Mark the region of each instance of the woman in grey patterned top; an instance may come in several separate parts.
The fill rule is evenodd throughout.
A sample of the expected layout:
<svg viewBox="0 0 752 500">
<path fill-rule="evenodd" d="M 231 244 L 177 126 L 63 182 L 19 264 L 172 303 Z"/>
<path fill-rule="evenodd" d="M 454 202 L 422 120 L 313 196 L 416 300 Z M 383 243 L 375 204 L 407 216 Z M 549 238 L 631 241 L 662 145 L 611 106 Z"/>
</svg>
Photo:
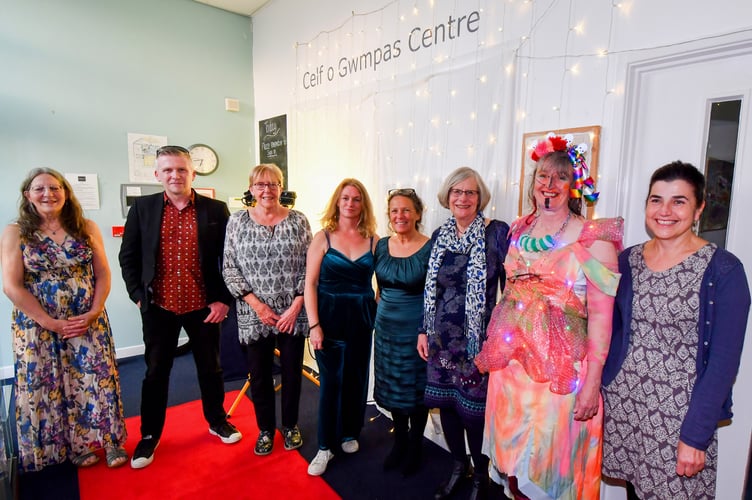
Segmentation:
<svg viewBox="0 0 752 500">
<path fill-rule="evenodd" d="M 739 365 L 750 302 L 750 293 L 742 264 L 735 256 L 698 236 L 691 230 L 704 209 L 704 177 L 694 166 L 677 161 L 659 168 L 651 178 L 644 220 L 652 239 L 625 250 L 619 257 L 620 282 L 616 297 L 610 350 L 603 372 L 604 415 L 603 475 L 626 480 L 632 489 L 627 498 L 694 500 L 715 498 L 716 475 L 718 460 L 717 426 L 719 421 L 731 418 L 731 390 Z"/>
<path fill-rule="evenodd" d="M 305 339 L 308 334 L 307 318 L 303 309 L 303 296 L 306 267 L 306 253 L 312 237 L 309 222 L 301 212 L 280 205 L 280 193 L 284 181 L 282 171 L 274 164 L 262 164 L 255 167 L 250 174 L 250 190 L 253 196 L 251 206 L 232 215 L 227 226 L 224 250 L 223 276 L 228 289 L 236 297 L 239 340 L 247 356 L 250 373 L 252 399 L 260 432 L 254 451 L 258 456 L 271 454 L 276 424 L 273 373 L 274 348 L 278 347 L 280 354 L 282 393 L 281 416 L 285 450 L 298 449 L 303 443 L 297 423 L 301 385 L 301 373 Z"/>
</svg>

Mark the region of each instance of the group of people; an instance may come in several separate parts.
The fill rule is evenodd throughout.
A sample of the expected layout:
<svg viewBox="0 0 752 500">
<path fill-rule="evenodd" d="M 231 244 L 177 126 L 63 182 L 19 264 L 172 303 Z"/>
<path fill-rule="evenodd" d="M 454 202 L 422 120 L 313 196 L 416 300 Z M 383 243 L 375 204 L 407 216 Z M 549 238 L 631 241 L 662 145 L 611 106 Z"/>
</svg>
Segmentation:
<svg viewBox="0 0 752 500">
<path fill-rule="evenodd" d="M 167 145 L 157 153 L 156 175 L 165 192 L 137 199 L 129 211 L 119 258 L 128 293 L 141 310 L 147 369 L 142 388 L 141 438 L 130 461 L 134 469 L 151 464 L 165 421 L 169 377 L 179 331 L 184 327 L 192 344 L 208 431 L 227 445 L 241 440 L 241 433 L 225 419 L 218 327 L 235 301 L 239 340 L 248 362 L 258 434 L 253 453 L 270 455 L 277 426 L 273 372 L 276 349 L 281 363 L 281 428 L 285 450 L 298 449 L 304 441 L 297 423 L 306 337 L 314 350 L 319 373 L 318 452 L 308 466 L 309 475 L 323 475 L 334 456 L 358 452 L 368 393 L 369 367 L 373 348 L 375 403 L 390 412 L 394 424 L 393 445 L 382 466 L 409 476 L 420 470 L 424 429 L 430 409 L 438 409 L 443 434 L 454 462 L 446 480 L 437 486 L 435 499 L 453 498 L 464 481 L 472 481 L 471 499 L 487 498 L 489 480 L 504 483 L 514 499 L 597 499 L 602 477 L 626 480 L 631 498 L 713 499 L 715 491 L 718 422 L 731 417 L 731 390 L 739 363 L 751 300 L 741 261 L 693 232 L 704 208 L 705 178 L 694 166 L 677 161 L 657 169 L 650 180 L 644 218 L 651 240 L 622 250 L 622 218 L 589 220 L 582 216 L 583 203 L 597 200 L 582 148 L 552 133 L 531 151 L 535 166 L 528 195 L 532 211 L 510 224 L 483 215 L 492 194 L 477 171 L 464 166 L 450 173 L 439 189 L 438 202 L 452 214 L 430 237 L 421 232 L 425 204 L 413 188 L 393 189 L 386 194 L 390 236 L 379 238 L 373 204 L 362 182 L 345 178 L 332 193 L 315 236 L 304 214 L 279 203 L 284 177 L 276 165 L 261 164 L 250 172 L 250 206 L 230 216 L 225 205 L 197 194 L 190 186 L 195 175 L 186 149 Z M 12 299 L 19 451 L 21 470 L 35 470 L 68 459 L 81 467 L 95 464 L 102 449 L 109 467 L 125 464 L 125 433 L 113 343 L 104 305 L 111 278 L 98 228 L 85 218 L 65 178 L 51 169 L 37 169 L 24 181 L 18 221 L 5 229 L 2 241 L 3 290 Z"/>
</svg>

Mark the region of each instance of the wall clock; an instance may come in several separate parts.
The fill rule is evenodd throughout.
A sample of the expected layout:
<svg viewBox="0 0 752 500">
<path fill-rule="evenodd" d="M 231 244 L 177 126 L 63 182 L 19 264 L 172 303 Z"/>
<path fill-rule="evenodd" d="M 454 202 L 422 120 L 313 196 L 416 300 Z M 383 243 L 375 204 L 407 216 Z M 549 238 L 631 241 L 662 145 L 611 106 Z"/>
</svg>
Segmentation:
<svg viewBox="0 0 752 500">
<path fill-rule="evenodd" d="M 188 147 L 195 172 L 200 175 L 208 175 L 214 172 L 218 167 L 218 156 L 215 150 L 209 146 L 204 144 L 195 144 Z"/>
</svg>

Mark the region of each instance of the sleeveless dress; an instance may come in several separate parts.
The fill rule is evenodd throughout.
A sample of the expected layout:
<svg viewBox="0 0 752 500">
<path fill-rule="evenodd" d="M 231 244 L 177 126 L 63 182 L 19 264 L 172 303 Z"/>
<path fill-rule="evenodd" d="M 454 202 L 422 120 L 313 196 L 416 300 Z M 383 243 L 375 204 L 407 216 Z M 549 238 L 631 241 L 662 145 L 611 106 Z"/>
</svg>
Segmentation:
<svg viewBox="0 0 752 500">
<path fill-rule="evenodd" d="M 605 413 L 603 471 L 605 475 L 630 481 L 640 499 L 698 500 L 715 498 L 718 446 L 716 434 L 707 450 L 704 469 L 691 478 L 676 475 L 676 451 L 679 433 L 691 399 L 697 371 L 696 363 L 699 338 L 698 323 L 701 304 L 699 300 L 701 283 L 706 269 L 717 247 L 713 244 L 707 244 L 672 268 L 656 273 L 647 267 L 643 256 L 644 244 L 633 248 L 628 257 L 633 281 L 632 313 L 630 343 L 627 354 L 620 370 L 613 381 L 603 388 Z"/>
<path fill-rule="evenodd" d="M 375 253 L 376 259 L 375 271 L 379 288 L 379 300 L 375 322 L 375 343 L 374 362 L 375 376 L 374 397 L 378 405 L 390 410 L 396 409 L 409 411 L 423 404 L 426 379 L 426 362 L 421 359 L 416 349 L 418 332 L 421 326 L 421 319 L 423 304 L 423 292 L 431 245 L 429 240 L 415 253 L 407 257 L 394 257 L 389 254 L 388 242 L 390 238 L 382 238 L 377 244 Z"/>
<path fill-rule="evenodd" d="M 45 329 L 14 307 L 11 324 L 15 362 L 15 399 L 20 468 L 24 471 L 34 471 L 101 448 L 122 446 L 125 442 L 126 436 L 114 346 L 107 314 L 103 312 L 90 327 L 86 335 L 64 340 L 56 333 Z M 54 318 L 65 318 L 90 311 L 94 293 L 93 254 L 89 246 L 68 236 L 61 245 L 37 233 L 37 241 L 21 245 L 24 267 L 24 285 L 37 299 L 47 313 Z"/>
<path fill-rule="evenodd" d="M 508 278 L 503 297 L 495 309 L 488 328 L 488 339 L 476 360 L 483 369 L 490 372 L 483 450 L 490 458 L 495 471 L 517 477 L 520 490 L 532 499 L 551 499 L 599 499 L 601 465 L 602 403 L 596 416 L 584 422 L 573 420 L 573 410 L 577 393 L 586 375 L 588 354 L 604 360 L 609 344 L 598 345 L 588 340 L 586 287 L 596 287 L 607 295 L 615 296 L 620 275 L 601 264 L 588 250 L 595 240 L 610 242 L 620 251 L 624 222 L 619 218 L 586 221 L 577 241 L 547 252 L 521 252 L 515 241 L 528 229 L 521 218 L 515 223 L 505 266 Z"/>
<path fill-rule="evenodd" d="M 357 439 L 363 426 L 367 396 L 373 327 L 376 306 L 372 284 L 374 269 L 374 257 L 371 244 L 368 251 L 353 261 L 336 249 L 329 246 L 322 260 L 317 291 L 319 320 L 324 335 L 323 348 L 315 351 L 320 377 L 319 423 L 319 449 L 330 449 L 341 440 Z M 329 234 L 325 233 L 329 245 Z"/>
<path fill-rule="evenodd" d="M 469 255 L 447 252 L 437 274 L 436 295 L 435 335 L 428 335 L 429 354 L 428 358 L 425 403 L 428 408 L 450 408 L 455 410 L 463 420 L 482 422 L 485 414 L 488 376 L 479 372 L 473 359 L 469 357 L 465 332 L 465 294 L 467 286 L 467 267 Z M 507 238 L 509 227 L 504 221 L 492 220 L 485 229 L 486 259 L 486 279 L 485 308 L 483 312 L 483 326 L 487 325 L 505 275 L 503 264 L 507 251 Z M 433 241 L 438 235 L 438 228 L 434 233 Z"/>
</svg>

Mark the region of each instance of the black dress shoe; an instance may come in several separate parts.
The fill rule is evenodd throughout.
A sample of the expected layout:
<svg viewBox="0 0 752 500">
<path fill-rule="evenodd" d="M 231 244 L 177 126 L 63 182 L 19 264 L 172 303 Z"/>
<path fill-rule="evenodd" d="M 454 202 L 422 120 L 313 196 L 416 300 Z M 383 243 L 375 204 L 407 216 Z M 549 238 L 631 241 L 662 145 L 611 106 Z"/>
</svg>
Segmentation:
<svg viewBox="0 0 752 500">
<path fill-rule="evenodd" d="M 477 475 L 473 475 L 472 484 L 472 489 L 468 500 L 488 500 L 488 494 L 489 480 L 488 476 L 482 476 L 475 474 Z"/>
<path fill-rule="evenodd" d="M 441 484 L 435 493 L 434 498 L 436 500 L 440 500 L 448 498 L 456 491 L 459 484 L 462 480 L 470 477 L 473 473 L 473 469 L 469 461 L 456 461 L 455 459 L 451 475 L 447 481 Z"/>
</svg>

